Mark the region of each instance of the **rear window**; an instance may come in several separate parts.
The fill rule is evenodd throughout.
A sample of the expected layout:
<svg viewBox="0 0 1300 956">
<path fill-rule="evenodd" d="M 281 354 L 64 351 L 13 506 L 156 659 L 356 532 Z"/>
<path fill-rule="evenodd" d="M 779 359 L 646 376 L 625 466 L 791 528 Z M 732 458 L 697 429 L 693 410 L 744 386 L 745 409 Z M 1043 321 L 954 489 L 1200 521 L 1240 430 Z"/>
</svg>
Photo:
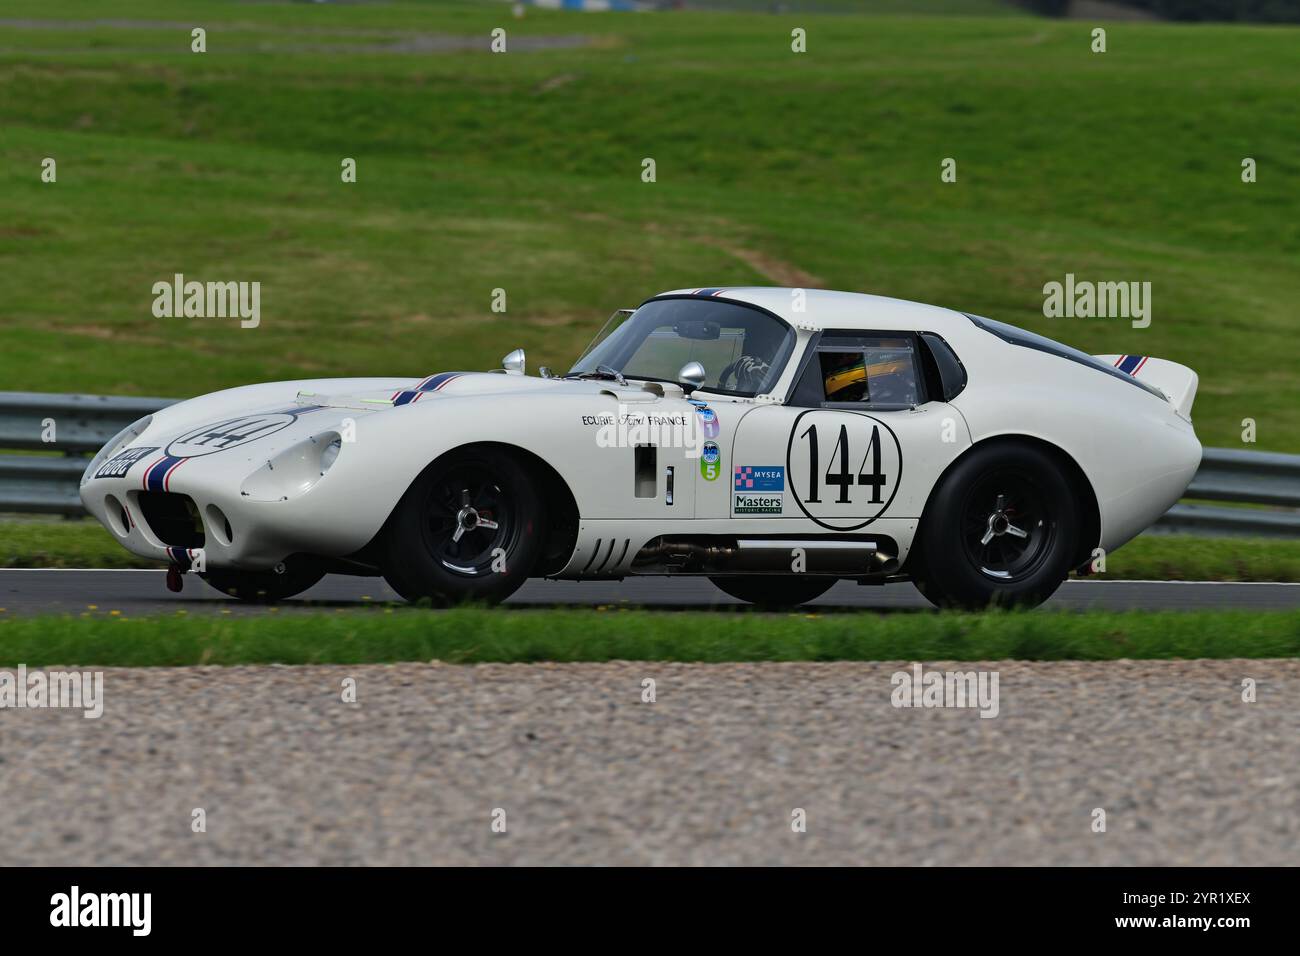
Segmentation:
<svg viewBox="0 0 1300 956">
<path fill-rule="evenodd" d="M 1165 395 L 1161 391 L 1107 364 L 1084 352 L 1029 331 L 997 321 L 968 313 L 962 313 L 978 327 L 1011 344 L 1042 351 L 1089 367 L 1112 376 L 1144 390 L 1166 401 Z"/>
</svg>

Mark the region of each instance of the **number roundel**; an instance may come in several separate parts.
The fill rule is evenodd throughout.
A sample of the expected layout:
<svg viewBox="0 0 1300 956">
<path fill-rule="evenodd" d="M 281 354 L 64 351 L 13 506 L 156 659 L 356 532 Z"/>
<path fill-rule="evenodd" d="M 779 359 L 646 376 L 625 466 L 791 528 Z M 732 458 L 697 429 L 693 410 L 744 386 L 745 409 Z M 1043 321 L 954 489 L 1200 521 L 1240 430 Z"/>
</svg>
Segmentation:
<svg viewBox="0 0 1300 956">
<path fill-rule="evenodd" d="M 810 409 L 797 416 L 790 434 L 787 451 L 787 472 L 790 492 L 802 512 L 820 526 L 836 531 L 855 531 L 871 523 L 887 510 L 900 486 L 903 454 L 896 436 L 886 423 L 865 413 L 826 409 Z"/>
</svg>

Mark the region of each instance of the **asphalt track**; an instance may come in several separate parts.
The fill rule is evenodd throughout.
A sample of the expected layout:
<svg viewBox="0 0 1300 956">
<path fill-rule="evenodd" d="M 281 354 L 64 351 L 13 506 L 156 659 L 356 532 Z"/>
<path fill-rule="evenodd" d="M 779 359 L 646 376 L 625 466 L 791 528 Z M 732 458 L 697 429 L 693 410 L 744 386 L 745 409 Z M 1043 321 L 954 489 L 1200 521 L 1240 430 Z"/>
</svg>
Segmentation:
<svg viewBox="0 0 1300 956">
<path fill-rule="evenodd" d="M 162 571 L 102 570 L 0 570 L 0 608 L 6 614 L 109 612 L 115 610 L 125 614 L 169 613 L 182 608 L 191 612 L 262 613 L 262 609 L 233 600 L 206 586 L 195 575 L 187 575 L 182 593 L 167 592 Z M 1043 607 L 1052 610 L 1185 610 L 1234 608 L 1272 610 L 1300 608 L 1300 585 L 1277 583 L 1149 582 L 1068 581 Z M 618 605 L 671 609 L 702 609 L 741 605 L 703 579 L 630 578 L 620 582 L 606 581 L 578 582 L 530 581 L 507 602 L 513 606 L 547 606 L 588 607 Z M 281 610 L 363 610 L 366 606 L 401 601 L 381 579 L 329 576 L 299 597 L 280 603 Z M 840 610 L 914 611 L 932 608 L 910 583 L 867 587 L 842 581 L 811 605 L 825 612 Z"/>
</svg>

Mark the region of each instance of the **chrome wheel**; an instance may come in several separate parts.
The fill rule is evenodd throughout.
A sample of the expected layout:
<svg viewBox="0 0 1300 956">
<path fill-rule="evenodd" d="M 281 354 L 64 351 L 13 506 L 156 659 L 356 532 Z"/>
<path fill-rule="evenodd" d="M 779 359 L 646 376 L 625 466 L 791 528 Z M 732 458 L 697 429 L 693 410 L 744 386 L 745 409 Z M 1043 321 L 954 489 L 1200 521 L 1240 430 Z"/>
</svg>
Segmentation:
<svg viewBox="0 0 1300 956">
<path fill-rule="evenodd" d="M 1043 490 L 1022 474 L 1002 472 L 986 475 L 978 481 L 967 496 L 963 513 L 963 541 L 967 557 L 983 575 L 1001 581 L 1017 581 L 1033 574 L 1049 552 L 1056 532 L 1055 521 L 1050 517 Z"/>
<path fill-rule="evenodd" d="M 515 518 L 515 508 L 501 487 L 486 470 L 475 465 L 451 470 L 431 487 L 426 504 L 423 537 L 430 554 L 447 570 L 460 575 L 475 576 L 492 573 L 494 560 L 510 551 L 518 537 L 518 524 Z"/>
</svg>

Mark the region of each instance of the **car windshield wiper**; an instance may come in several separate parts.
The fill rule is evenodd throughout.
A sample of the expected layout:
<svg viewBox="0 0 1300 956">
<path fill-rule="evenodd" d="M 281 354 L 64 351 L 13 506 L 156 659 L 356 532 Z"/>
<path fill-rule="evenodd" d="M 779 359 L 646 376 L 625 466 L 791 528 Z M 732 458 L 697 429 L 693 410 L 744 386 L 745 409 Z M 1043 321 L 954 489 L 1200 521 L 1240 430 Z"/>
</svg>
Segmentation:
<svg viewBox="0 0 1300 956">
<path fill-rule="evenodd" d="M 621 385 L 628 385 L 625 377 L 618 371 L 606 365 L 600 365 L 594 370 L 565 376 L 564 378 L 608 380 L 614 381 Z"/>
</svg>

